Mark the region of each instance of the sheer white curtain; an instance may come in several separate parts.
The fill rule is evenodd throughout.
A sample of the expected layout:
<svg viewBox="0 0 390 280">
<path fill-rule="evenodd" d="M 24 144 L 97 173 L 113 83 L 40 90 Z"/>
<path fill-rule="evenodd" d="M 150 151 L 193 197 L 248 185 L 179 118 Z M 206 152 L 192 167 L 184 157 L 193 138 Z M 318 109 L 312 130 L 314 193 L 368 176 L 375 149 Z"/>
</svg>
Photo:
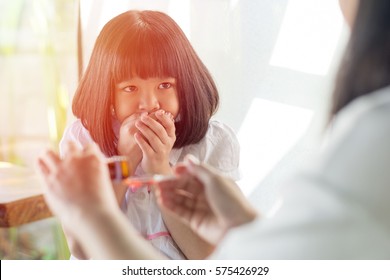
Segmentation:
<svg viewBox="0 0 390 280">
<path fill-rule="evenodd" d="M 75 89 L 77 82 L 76 68 L 77 64 L 76 47 L 77 0 L 66 1 L 58 0 L 43 1 L 39 0 L 16 0 L 12 1 L 0 0 L 0 160 L 22 165 L 29 167 L 33 167 L 36 158 L 43 148 L 50 146 L 56 147 L 65 125 L 68 97 Z"/>
<path fill-rule="evenodd" d="M 213 75 L 220 90 L 221 100 L 220 110 L 215 117 L 232 126 L 237 132 L 242 148 L 241 166 L 243 178 L 240 184 L 244 192 L 264 211 L 269 211 L 274 204 L 279 185 L 295 168 L 304 162 L 308 154 L 317 147 L 324 126 L 329 99 L 333 84 L 333 79 L 339 56 L 344 46 L 346 33 L 338 8 L 337 0 L 167 0 L 153 1 L 131 0 L 81 0 L 84 54 L 84 61 L 87 62 L 95 39 L 102 26 L 112 17 L 128 9 L 149 9 L 163 11 L 172 16 L 183 29 L 198 53 Z"/>
</svg>

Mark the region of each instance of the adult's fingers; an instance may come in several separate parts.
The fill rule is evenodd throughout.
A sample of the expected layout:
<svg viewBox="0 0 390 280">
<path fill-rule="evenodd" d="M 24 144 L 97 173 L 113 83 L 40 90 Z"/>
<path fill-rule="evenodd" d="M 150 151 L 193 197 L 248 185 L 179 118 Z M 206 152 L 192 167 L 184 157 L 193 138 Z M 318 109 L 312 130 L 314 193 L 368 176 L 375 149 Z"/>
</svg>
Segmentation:
<svg viewBox="0 0 390 280">
<path fill-rule="evenodd" d="M 39 157 L 39 161 L 38 162 L 40 166 L 41 167 L 45 169 L 43 170 L 47 173 L 49 173 L 53 171 L 57 168 L 61 161 L 59 157 L 55 152 L 51 150 L 47 150 L 46 152 Z"/>
<path fill-rule="evenodd" d="M 42 158 L 38 158 L 37 164 L 38 170 L 41 174 L 47 176 L 50 172 L 50 171 L 44 160 Z"/>
<path fill-rule="evenodd" d="M 65 157 L 70 155 L 74 155 L 76 153 L 81 151 L 82 149 L 82 148 L 81 144 L 77 143 L 73 141 L 67 141 L 65 144 L 64 148 L 63 155 L 65 155 Z"/>
<path fill-rule="evenodd" d="M 103 158 L 104 156 L 101 150 L 97 144 L 93 142 L 93 143 L 88 144 L 84 149 L 84 153 L 87 154 L 91 154 L 99 156 L 99 158 Z"/>
<path fill-rule="evenodd" d="M 194 206 L 196 201 L 196 197 L 188 188 L 188 180 L 181 178 L 182 179 L 175 180 L 175 179 L 163 181 L 158 183 L 158 187 L 156 193 L 157 198 L 160 205 L 174 213 L 184 220 L 188 220 L 191 216 L 191 214 L 194 210 Z"/>
<path fill-rule="evenodd" d="M 198 197 L 204 190 L 202 185 L 196 178 L 191 175 L 184 175 L 184 174 L 174 179 L 166 180 L 157 183 L 158 196 L 163 200 L 165 204 L 181 205 L 181 207 L 192 209 Z"/>
<path fill-rule="evenodd" d="M 81 150 L 81 146 L 80 148 L 74 141 L 68 141 L 66 145 L 67 151 L 69 153 L 74 153 Z"/>
</svg>

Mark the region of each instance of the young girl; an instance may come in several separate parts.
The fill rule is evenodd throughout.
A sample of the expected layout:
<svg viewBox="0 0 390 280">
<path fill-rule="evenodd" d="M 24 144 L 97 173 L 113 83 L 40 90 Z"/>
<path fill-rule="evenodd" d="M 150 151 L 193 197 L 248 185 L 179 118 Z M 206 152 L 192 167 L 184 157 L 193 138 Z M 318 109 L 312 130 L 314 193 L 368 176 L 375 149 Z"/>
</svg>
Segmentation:
<svg viewBox="0 0 390 280">
<path fill-rule="evenodd" d="M 155 11 L 128 11 L 110 20 L 103 28 L 96 41 L 89 64 L 75 94 L 73 101 L 73 113 L 78 119 L 67 128 L 60 144 L 60 152 L 64 155 L 66 142 L 74 141 L 84 146 L 91 142 L 96 142 L 106 156 L 127 155 L 133 175 L 140 176 L 147 174 L 172 174 L 172 167 L 190 153 L 236 180 L 238 179 L 239 146 L 234 132 L 227 126 L 210 118 L 217 110 L 219 99 L 218 91 L 210 74 L 195 52 L 182 30 L 167 14 Z M 148 185 L 139 189 L 115 186 L 115 190 L 123 210 L 130 221 L 143 237 L 168 257 L 173 259 L 194 258 L 203 258 L 212 251 L 212 246 L 195 235 L 189 228 L 167 213 L 161 213 L 156 203 L 155 196 Z M 77 244 L 70 244 L 72 253 L 81 257 L 77 252 Z"/>
</svg>

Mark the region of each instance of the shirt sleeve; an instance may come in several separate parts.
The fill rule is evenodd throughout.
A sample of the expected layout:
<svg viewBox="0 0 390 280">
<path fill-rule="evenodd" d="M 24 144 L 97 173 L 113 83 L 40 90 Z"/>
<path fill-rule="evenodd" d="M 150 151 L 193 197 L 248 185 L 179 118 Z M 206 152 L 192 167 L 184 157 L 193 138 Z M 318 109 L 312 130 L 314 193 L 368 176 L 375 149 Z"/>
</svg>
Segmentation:
<svg viewBox="0 0 390 280">
<path fill-rule="evenodd" d="M 85 147 L 88 144 L 93 142 L 93 141 L 87 129 L 84 127 L 79 119 L 77 119 L 66 128 L 63 135 L 62 139 L 60 141 L 59 146 L 60 156 L 63 157 L 66 153 L 66 144 L 71 141 L 75 142 L 77 144 L 81 147 Z"/>
<path fill-rule="evenodd" d="M 282 206 L 273 217 L 260 219 L 231 231 L 219 247 L 212 257 L 219 259 L 231 258 L 236 259 L 388 259 L 390 255 L 390 241 L 388 237 L 390 225 L 388 215 L 390 208 L 388 201 L 390 190 L 389 186 L 390 178 L 390 146 L 388 140 L 390 136 L 390 101 L 375 106 L 375 99 L 369 98 L 340 113 L 332 129 L 332 134 L 325 148 L 316 160 L 312 162 L 286 183 Z"/>
</svg>

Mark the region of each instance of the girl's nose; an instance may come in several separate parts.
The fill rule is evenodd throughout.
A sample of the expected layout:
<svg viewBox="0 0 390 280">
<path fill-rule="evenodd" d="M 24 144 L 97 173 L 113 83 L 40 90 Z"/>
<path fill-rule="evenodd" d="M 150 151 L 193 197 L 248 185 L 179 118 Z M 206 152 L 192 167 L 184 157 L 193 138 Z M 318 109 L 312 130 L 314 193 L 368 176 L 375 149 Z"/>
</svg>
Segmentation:
<svg viewBox="0 0 390 280">
<path fill-rule="evenodd" d="M 159 101 L 158 100 L 154 94 L 142 94 L 142 95 L 139 101 L 139 110 L 141 111 L 145 111 L 149 112 L 154 111 L 160 109 Z"/>
</svg>

